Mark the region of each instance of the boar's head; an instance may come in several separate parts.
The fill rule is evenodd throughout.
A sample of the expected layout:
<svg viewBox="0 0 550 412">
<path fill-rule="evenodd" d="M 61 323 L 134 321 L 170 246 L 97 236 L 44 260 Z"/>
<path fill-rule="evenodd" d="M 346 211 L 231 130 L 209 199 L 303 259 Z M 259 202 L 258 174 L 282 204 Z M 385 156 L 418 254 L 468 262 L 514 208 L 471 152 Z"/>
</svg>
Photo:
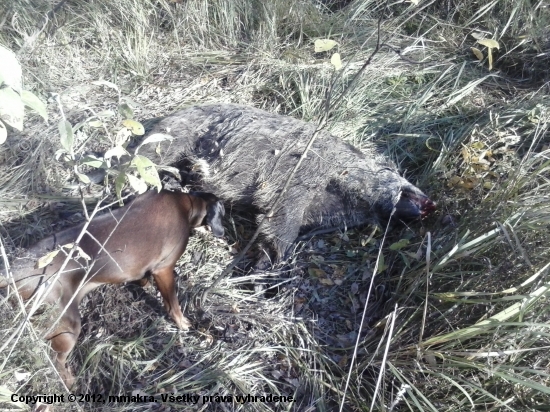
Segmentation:
<svg viewBox="0 0 550 412">
<path fill-rule="evenodd" d="M 345 182 L 348 200 L 351 200 L 349 195 L 358 197 L 352 203 L 352 207 L 366 209 L 364 213 L 373 213 L 379 223 L 383 223 L 389 219 L 395 207 L 393 219 L 407 222 L 427 216 L 436 209 L 436 204 L 428 196 L 402 176 L 392 167 L 373 167 L 369 167 L 361 167 L 350 171 Z"/>
</svg>

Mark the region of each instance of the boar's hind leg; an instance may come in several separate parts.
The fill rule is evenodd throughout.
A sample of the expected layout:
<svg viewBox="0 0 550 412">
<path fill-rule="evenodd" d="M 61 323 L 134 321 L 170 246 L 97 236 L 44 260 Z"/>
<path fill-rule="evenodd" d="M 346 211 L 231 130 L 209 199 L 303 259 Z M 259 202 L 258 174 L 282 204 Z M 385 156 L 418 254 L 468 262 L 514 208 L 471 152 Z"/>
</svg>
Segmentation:
<svg viewBox="0 0 550 412">
<path fill-rule="evenodd" d="M 271 218 L 267 218 L 262 231 L 268 241 L 271 245 L 275 254 L 274 258 L 275 262 L 281 261 L 287 259 L 302 226 L 305 210 L 313 196 L 306 191 L 295 188 L 291 188 L 283 200 L 281 205 Z M 259 260 L 255 266 L 256 269 L 260 269 L 265 268 L 268 259 L 265 253 Z"/>
</svg>

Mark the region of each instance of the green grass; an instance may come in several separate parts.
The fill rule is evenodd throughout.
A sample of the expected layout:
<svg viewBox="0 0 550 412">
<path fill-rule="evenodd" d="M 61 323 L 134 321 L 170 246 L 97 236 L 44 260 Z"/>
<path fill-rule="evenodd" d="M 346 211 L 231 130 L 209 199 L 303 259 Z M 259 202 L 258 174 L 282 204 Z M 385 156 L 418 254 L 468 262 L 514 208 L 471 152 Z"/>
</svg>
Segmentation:
<svg viewBox="0 0 550 412">
<path fill-rule="evenodd" d="M 280 394 L 295 396 L 296 403 L 210 403 L 192 406 L 192 410 L 249 411 L 331 411 L 339 409 L 349 375 L 343 411 L 379 410 L 394 411 L 524 411 L 547 410 L 549 403 L 548 265 L 550 102 L 548 95 L 550 52 L 550 11 L 542 2 L 512 1 L 394 3 L 388 8 L 380 1 L 356 0 L 334 13 L 315 5 L 316 1 L 169 1 L 123 0 L 68 1 L 45 23 L 51 4 L 19 0 L 0 4 L 0 42 L 16 52 L 23 67 L 25 88 L 49 101 L 50 124 L 29 112 L 23 133 L 13 133 L 0 148 L 0 234 L 7 254 L 71 223 L 58 213 L 82 210 L 71 170 L 53 158 L 60 146 L 57 123 L 61 117 L 51 93 L 57 93 L 67 118 L 74 124 L 106 110 L 116 110 L 120 98 L 116 90 L 91 83 L 102 79 L 117 84 L 123 98 L 136 103 L 138 120 L 165 114 L 185 105 L 217 101 L 241 103 L 315 122 L 322 118 L 326 91 L 333 83 L 332 102 L 339 101 L 329 118 L 330 131 L 359 147 L 372 140 L 380 144 L 410 178 L 438 201 L 438 212 L 427 220 L 387 234 L 364 227 L 316 237 L 308 244 L 300 244 L 290 262 L 256 280 L 278 284 L 278 294 L 270 298 L 257 297 L 247 288 L 252 276 L 238 270 L 211 295 L 202 314 L 193 299 L 219 275 L 251 231 L 245 218 L 227 221 L 227 246 L 203 234 L 195 235 L 180 262 L 179 297 L 197 328 L 182 335 L 166 316 L 155 292 L 126 286 L 101 288 L 83 301 L 84 328 L 70 362 L 78 375 L 78 393 L 125 394 L 261 395 Z M 65 393 L 48 360 L 48 345 L 27 330 L 0 353 L 0 406 L 10 394 Z M 21 322 L 20 309 L 1 298 L 0 348 Z M 472 54 L 471 46 L 488 53 L 471 34 L 476 31 L 500 42 L 492 72 Z M 314 53 L 313 43 L 318 37 L 335 39 L 345 67 L 335 74 L 328 52 Z M 105 130 L 85 127 L 76 142 L 83 150 L 109 145 Z M 402 57 L 384 47 L 350 89 L 351 80 L 375 47 L 379 17 L 382 41 L 401 50 Z M 111 403 L 82 406 L 83 410 L 146 410 L 148 405 Z M 384 270 L 376 275 L 371 296 L 367 295 L 376 264 Z M 89 205 L 94 205 L 100 189 L 85 194 Z M 397 251 L 388 246 L 407 238 L 410 243 Z M 167 405 L 172 410 L 188 410 L 185 403 Z M 366 299 L 368 303 L 363 330 L 359 331 Z M 108 128 L 111 137 L 116 130 L 113 119 Z M 59 410 L 76 408 L 66 403 Z"/>
</svg>

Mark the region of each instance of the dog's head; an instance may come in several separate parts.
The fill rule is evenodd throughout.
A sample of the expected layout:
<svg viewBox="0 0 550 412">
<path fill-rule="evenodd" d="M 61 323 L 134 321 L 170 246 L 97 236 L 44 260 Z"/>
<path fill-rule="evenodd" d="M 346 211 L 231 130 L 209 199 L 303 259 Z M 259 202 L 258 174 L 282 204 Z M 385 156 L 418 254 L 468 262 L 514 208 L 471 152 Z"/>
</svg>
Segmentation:
<svg viewBox="0 0 550 412">
<path fill-rule="evenodd" d="M 210 193 L 200 192 L 191 192 L 190 194 L 194 196 L 198 197 L 204 200 L 206 204 L 206 214 L 203 221 L 203 225 L 208 225 L 210 228 L 214 236 L 219 237 L 223 237 L 224 233 L 224 230 L 222 222 L 223 217 L 225 214 L 225 209 L 223 203 L 219 198 L 214 195 Z"/>
</svg>

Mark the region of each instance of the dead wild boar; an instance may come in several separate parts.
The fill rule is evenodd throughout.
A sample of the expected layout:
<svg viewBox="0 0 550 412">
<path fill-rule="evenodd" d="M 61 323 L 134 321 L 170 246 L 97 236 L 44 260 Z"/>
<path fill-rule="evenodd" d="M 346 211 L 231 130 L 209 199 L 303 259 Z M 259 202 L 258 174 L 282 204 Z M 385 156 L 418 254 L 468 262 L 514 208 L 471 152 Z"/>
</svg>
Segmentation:
<svg viewBox="0 0 550 412">
<path fill-rule="evenodd" d="M 155 164 L 176 166 L 181 170 L 184 184 L 190 184 L 199 190 L 213 193 L 235 209 L 253 209 L 259 222 L 282 188 L 285 180 L 299 159 L 316 126 L 294 118 L 236 104 L 213 104 L 186 108 L 165 117 L 145 121 L 146 134 L 141 140 L 155 133 L 169 134 L 174 139 L 141 146 L 138 153 L 149 157 Z M 363 152 L 323 130 L 318 136 L 291 182 L 281 203 L 263 226 L 261 233 L 265 244 L 275 252 L 275 260 L 281 260 L 300 233 L 319 228 L 345 225 L 349 227 L 367 223 L 384 224 L 395 206 L 395 218 L 406 221 L 423 217 L 435 209 L 435 204 L 422 191 L 400 176 L 393 163 L 379 153 L 373 145 L 363 147 Z"/>
</svg>

